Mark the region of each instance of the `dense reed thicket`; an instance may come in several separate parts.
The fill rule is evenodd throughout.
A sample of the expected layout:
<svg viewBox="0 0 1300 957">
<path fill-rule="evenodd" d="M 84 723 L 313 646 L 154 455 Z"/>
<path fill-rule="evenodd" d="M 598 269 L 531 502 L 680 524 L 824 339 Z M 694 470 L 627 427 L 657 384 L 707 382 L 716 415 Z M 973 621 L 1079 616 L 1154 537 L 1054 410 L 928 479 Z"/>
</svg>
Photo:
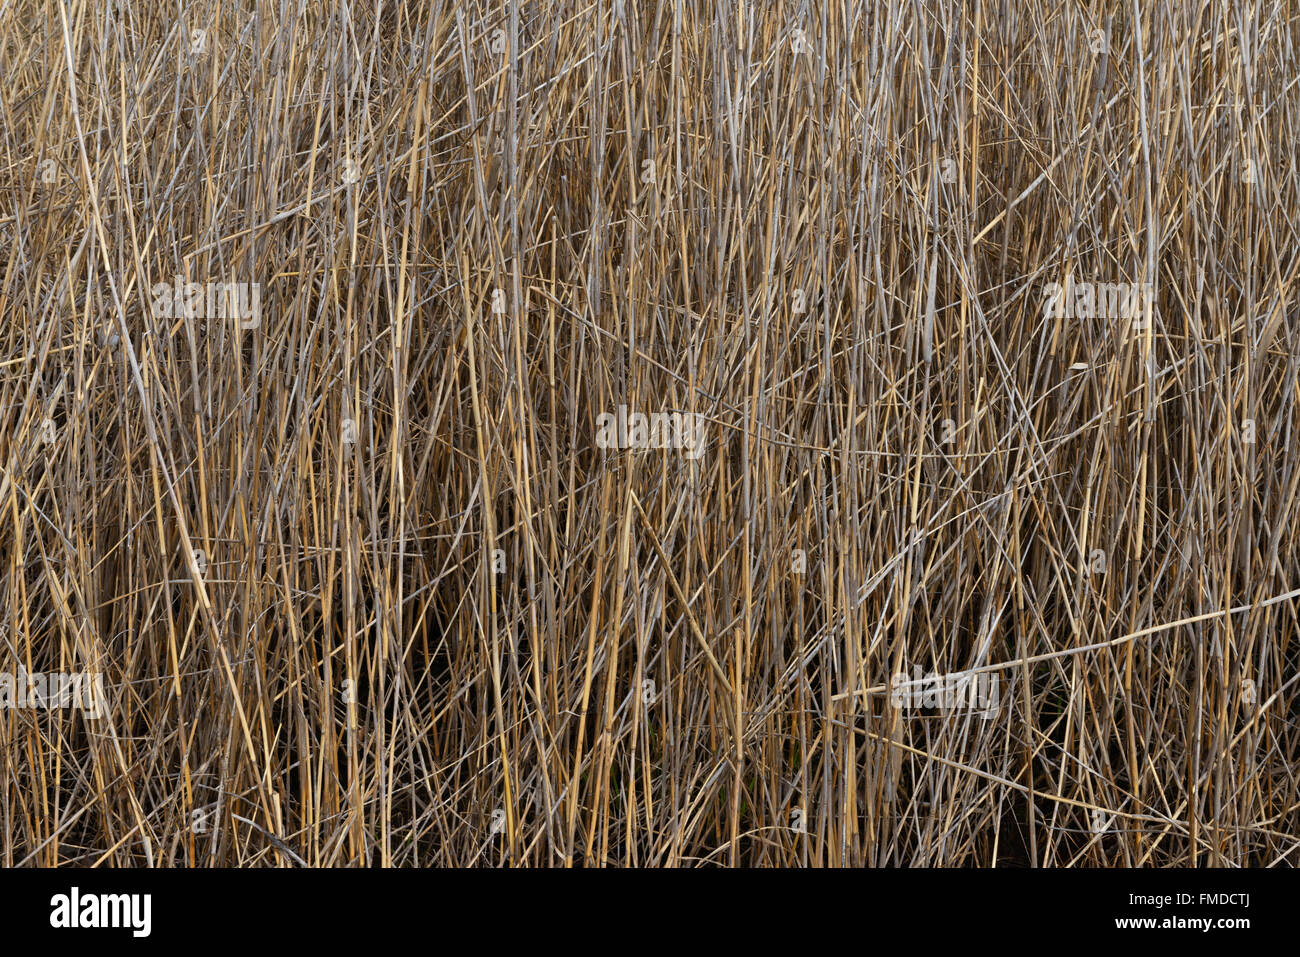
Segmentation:
<svg viewBox="0 0 1300 957">
<path fill-rule="evenodd" d="M 1300 863 L 1298 519 L 1300 4 L 1216 0 L 941 2 L 306 2 L 11 0 L 0 7 L 0 665 L 0 864 L 124 866 L 565 865 L 1272 865 Z M 105 712 L 22 699 L 37 672 L 100 675 Z"/>
</svg>

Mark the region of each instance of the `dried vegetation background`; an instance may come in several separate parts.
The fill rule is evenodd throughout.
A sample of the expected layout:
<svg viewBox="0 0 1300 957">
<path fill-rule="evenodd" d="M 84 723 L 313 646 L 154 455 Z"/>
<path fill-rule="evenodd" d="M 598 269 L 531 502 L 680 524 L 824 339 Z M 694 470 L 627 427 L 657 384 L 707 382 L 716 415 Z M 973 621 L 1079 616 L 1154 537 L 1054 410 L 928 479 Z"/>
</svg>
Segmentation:
<svg viewBox="0 0 1300 957">
<path fill-rule="evenodd" d="M 1296 2 L 646 2 L 182 2 L 0 0 L 0 671 L 102 671 L 112 713 L 96 724 L 74 711 L 0 710 L 0 864 L 192 866 L 493 865 L 1274 865 L 1299 861 L 1297 445 L 1300 56 Z M 913 668 L 997 674 L 1002 698 L 995 716 L 893 707 L 889 676 Z M 620 407 L 706 416 L 705 454 L 596 448 L 596 416 Z M 261 283 L 261 324 L 150 317 L 150 289 L 174 279 Z M 1153 321 L 1044 317 L 1044 287 L 1065 280 L 1153 284 Z"/>
</svg>

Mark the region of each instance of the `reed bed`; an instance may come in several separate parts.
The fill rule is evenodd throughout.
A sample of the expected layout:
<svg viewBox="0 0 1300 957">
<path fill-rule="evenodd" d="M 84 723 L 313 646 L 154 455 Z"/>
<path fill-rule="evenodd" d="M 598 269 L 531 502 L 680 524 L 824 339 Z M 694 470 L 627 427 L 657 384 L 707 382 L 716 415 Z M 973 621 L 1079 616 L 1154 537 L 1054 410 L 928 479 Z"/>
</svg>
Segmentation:
<svg viewBox="0 0 1300 957">
<path fill-rule="evenodd" d="M 1270 866 L 1300 863 L 1300 563 L 1297 559 L 1300 3 L 1239 0 L 872 2 L 223 2 L 0 0 L 0 672 L 99 674 L 106 709 L 0 707 L 0 862 L 7 866 Z M 190 283 L 256 286 L 258 314 L 191 315 Z M 899 693 L 896 674 L 964 675 L 982 707 Z M 626 433 L 598 443 L 603 419 L 623 410 Z M 667 415 L 646 439 L 628 416 Z"/>
</svg>

